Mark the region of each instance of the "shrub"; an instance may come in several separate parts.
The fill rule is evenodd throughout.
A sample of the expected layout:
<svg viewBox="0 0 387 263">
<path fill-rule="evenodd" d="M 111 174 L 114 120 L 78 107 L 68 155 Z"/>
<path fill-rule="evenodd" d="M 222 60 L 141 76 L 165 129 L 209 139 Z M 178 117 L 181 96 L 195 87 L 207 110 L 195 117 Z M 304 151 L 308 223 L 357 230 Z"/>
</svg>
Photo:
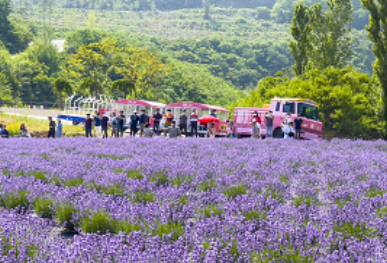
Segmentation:
<svg viewBox="0 0 387 263">
<path fill-rule="evenodd" d="M 7 129 L 9 133 L 10 136 L 17 135 L 21 134 L 20 133 L 20 129 L 21 123 L 17 122 L 12 122 L 7 125 Z"/>
<path fill-rule="evenodd" d="M 53 201 L 49 199 L 45 199 L 37 198 L 35 201 L 34 210 L 35 208 L 35 213 L 43 218 L 47 218 L 52 219 L 54 214 L 54 212 L 52 208 L 53 202 Z"/>
<path fill-rule="evenodd" d="M 156 234 L 162 239 L 164 235 L 168 235 L 172 233 L 172 239 L 176 241 L 179 237 L 183 235 L 183 230 L 182 223 L 180 222 L 177 223 L 171 222 L 166 223 L 168 224 L 164 224 L 160 222 L 157 223 L 157 227 L 153 232 L 153 234 L 156 235 Z"/>
<path fill-rule="evenodd" d="M 5 194 L 5 195 L 1 197 L 1 201 L 2 205 L 8 209 L 13 209 L 17 208 L 18 213 L 20 213 L 28 208 L 30 204 L 30 202 L 27 196 L 30 192 L 26 190 L 21 190 L 21 191 L 13 193 Z"/>
<path fill-rule="evenodd" d="M 224 212 L 221 210 L 219 210 L 217 206 L 214 206 L 210 205 L 204 210 L 204 214 L 207 218 L 211 218 L 213 216 L 222 216 L 220 215 Z"/>
<path fill-rule="evenodd" d="M 165 174 L 164 172 L 159 172 L 161 173 L 157 173 L 152 179 L 152 182 L 157 182 L 157 186 L 159 187 L 160 186 L 166 186 L 168 183 L 168 178 Z"/>
<path fill-rule="evenodd" d="M 119 230 L 124 233 L 129 234 L 134 231 L 139 231 L 141 230 L 141 226 L 138 224 L 134 224 L 127 221 L 124 221 L 119 223 Z"/>
<path fill-rule="evenodd" d="M 64 185 L 68 187 L 73 187 L 78 186 L 83 184 L 83 178 L 77 178 L 69 180 L 66 182 L 64 182 Z"/>
<path fill-rule="evenodd" d="M 129 170 L 131 171 L 127 171 L 126 174 L 128 178 L 133 179 L 142 180 L 144 177 L 141 172 L 142 171 L 136 170 Z"/>
<path fill-rule="evenodd" d="M 63 225 L 68 231 L 74 231 L 75 229 L 75 225 L 73 221 L 74 212 L 75 214 L 77 211 L 75 208 L 75 207 L 68 203 L 69 204 L 58 206 L 57 205 L 56 212 L 56 217 L 57 221 Z"/>
<path fill-rule="evenodd" d="M 141 203 L 145 204 L 150 202 L 154 202 L 154 193 L 150 192 L 140 192 L 140 191 L 135 193 L 135 198 L 131 200 L 135 203 Z"/>
<path fill-rule="evenodd" d="M 89 212 L 80 219 L 80 226 L 83 232 L 90 233 L 94 233 L 105 234 L 109 231 L 111 233 L 117 233 L 119 229 L 119 223 L 115 220 L 113 220 L 109 214 L 106 214 L 101 210 L 96 213 L 92 215 Z"/>
<path fill-rule="evenodd" d="M 244 185 L 236 185 L 238 186 L 231 187 L 225 190 L 225 191 L 222 193 L 228 197 L 228 199 L 235 198 L 238 196 L 246 194 L 246 190 Z"/>
</svg>

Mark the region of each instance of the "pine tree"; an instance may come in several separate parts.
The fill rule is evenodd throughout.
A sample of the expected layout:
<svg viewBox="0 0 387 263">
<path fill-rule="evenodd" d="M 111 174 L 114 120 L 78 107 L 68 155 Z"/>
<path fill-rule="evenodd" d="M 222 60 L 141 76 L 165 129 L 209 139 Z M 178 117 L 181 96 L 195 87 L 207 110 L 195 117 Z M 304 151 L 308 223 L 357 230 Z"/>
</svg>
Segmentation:
<svg viewBox="0 0 387 263">
<path fill-rule="evenodd" d="M 312 47 L 309 39 L 311 30 L 309 15 L 309 8 L 301 3 L 295 7 L 293 19 L 291 23 L 291 33 L 295 41 L 291 41 L 289 44 L 292 54 L 295 60 L 295 64 L 293 68 L 296 75 L 302 75 L 305 71 L 305 69 L 308 63 L 308 57 Z"/>
<path fill-rule="evenodd" d="M 372 50 L 376 57 L 376 61 L 374 64 L 374 70 L 380 81 L 383 91 L 384 110 L 383 115 L 385 121 L 387 126 L 387 55 L 386 57 L 387 51 L 387 0 L 362 0 L 362 4 L 364 8 L 370 12 L 370 25 L 366 27 L 368 34 L 369 39 L 374 43 Z"/>
</svg>

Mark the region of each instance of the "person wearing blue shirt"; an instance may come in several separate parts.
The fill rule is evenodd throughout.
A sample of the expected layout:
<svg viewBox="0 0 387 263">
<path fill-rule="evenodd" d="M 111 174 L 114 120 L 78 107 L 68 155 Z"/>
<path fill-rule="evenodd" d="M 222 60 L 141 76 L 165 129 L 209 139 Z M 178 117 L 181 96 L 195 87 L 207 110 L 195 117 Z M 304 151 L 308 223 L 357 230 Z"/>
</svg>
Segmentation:
<svg viewBox="0 0 387 263">
<path fill-rule="evenodd" d="M 143 113 L 140 115 L 140 137 L 142 137 L 144 133 L 146 125 L 148 124 L 148 115 L 145 114 L 145 110 L 144 109 L 140 111 Z"/>
<path fill-rule="evenodd" d="M 209 115 L 214 117 L 217 118 L 216 114 L 216 110 L 212 110 L 212 113 Z"/>
<path fill-rule="evenodd" d="M 62 132 L 62 124 L 60 119 L 56 120 L 58 121 L 58 123 L 56 131 L 56 138 L 61 138 Z"/>
<path fill-rule="evenodd" d="M 96 134 L 98 138 L 102 138 L 102 133 L 101 120 L 102 118 L 100 116 L 100 112 L 97 112 L 95 116 L 94 114 L 94 126 L 96 133 Z"/>
<path fill-rule="evenodd" d="M 7 129 L 6 130 L 6 125 L 4 125 L 2 129 L 1 136 L 1 138 L 9 138 L 9 133 Z"/>
<path fill-rule="evenodd" d="M 154 121 L 154 125 L 153 130 L 155 134 L 160 135 L 160 121 L 161 121 L 163 117 L 160 113 L 160 109 L 157 109 L 156 112 L 153 117 Z"/>
</svg>

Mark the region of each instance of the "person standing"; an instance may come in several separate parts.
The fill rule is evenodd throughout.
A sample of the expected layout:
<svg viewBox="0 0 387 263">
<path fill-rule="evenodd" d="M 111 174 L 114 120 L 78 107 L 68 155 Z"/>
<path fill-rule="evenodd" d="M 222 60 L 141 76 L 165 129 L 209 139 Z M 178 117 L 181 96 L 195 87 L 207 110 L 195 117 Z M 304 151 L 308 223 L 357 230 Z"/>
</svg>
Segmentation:
<svg viewBox="0 0 387 263">
<path fill-rule="evenodd" d="M 164 136 L 166 136 L 168 131 L 168 129 L 171 125 L 174 118 L 173 114 L 171 113 L 171 109 L 168 109 L 167 111 L 165 125 L 165 129 Z"/>
<path fill-rule="evenodd" d="M 125 119 L 126 119 L 123 111 L 120 111 L 120 115 L 117 118 L 117 129 L 118 135 L 119 137 L 123 137 L 124 127 Z"/>
<path fill-rule="evenodd" d="M 179 125 L 181 133 L 183 133 L 183 129 L 184 130 L 184 134 L 186 138 L 187 136 L 187 123 L 188 117 L 186 113 L 186 110 L 183 110 L 183 112 L 181 116 L 180 117 Z"/>
<path fill-rule="evenodd" d="M 103 138 L 108 138 L 108 131 L 109 119 L 105 113 L 101 121 L 102 133 Z"/>
<path fill-rule="evenodd" d="M 254 119 L 258 122 L 257 123 L 261 125 L 261 117 L 260 119 L 259 115 L 257 111 L 254 111 L 252 119 L 253 121 Z"/>
<path fill-rule="evenodd" d="M 1 134 L 1 138 L 7 138 L 8 140 L 9 136 L 9 133 L 7 129 L 6 130 L 6 125 L 3 125 Z"/>
<path fill-rule="evenodd" d="M 154 121 L 153 124 L 154 125 L 153 128 L 154 133 L 158 136 L 159 134 L 160 136 L 160 121 L 161 121 L 163 117 L 160 113 L 160 109 L 157 109 L 155 114 L 153 116 Z"/>
<path fill-rule="evenodd" d="M 55 125 L 56 127 L 55 121 L 53 121 L 52 117 L 48 117 L 49 123 L 49 127 L 48 138 L 53 137 L 51 138 L 55 138 Z"/>
<path fill-rule="evenodd" d="M 56 137 L 58 138 L 61 138 L 62 132 L 62 127 L 63 127 L 60 119 L 57 120 L 58 122 L 56 133 Z"/>
<path fill-rule="evenodd" d="M 85 125 L 85 129 L 86 137 L 88 138 L 90 136 L 92 138 L 93 121 L 90 117 L 90 114 L 87 114 L 86 117 Z"/>
<path fill-rule="evenodd" d="M 97 111 L 95 116 L 94 114 L 94 127 L 96 132 L 96 136 L 99 138 L 102 138 L 101 120 L 101 119 L 99 111 L 98 113 Z"/>
<path fill-rule="evenodd" d="M 144 109 L 140 111 L 143 113 L 140 115 L 140 137 L 142 137 L 144 133 L 146 125 L 149 123 L 148 119 L 148 115 L 145 114 L 145 110 Z"/>
<path fill-rule="evenodd" d="M 260 125 L 255 118 L 254 120 L 253 118 L 252 125 L 253 126 L 252 133 L 252 138 L 259 139 L 261 138 L 261 129 Z"/>
<path fill-rule="evenodd" d="M 273 122 L 274 116 L 272 115 L 272 111 L 270 111 L 265 113 L 266 127 L 266 137 L 270 137 L 273 138 Z"/>
<path fill-rule="evenodd" d="M 235 124 L 234 125 L 234 121 L 230 121 L 229 134 L 230 137 L 233 138 L 237 138 L 238 130 Z"/>
<path fill-rule="evenodd" d="M 111 137 L 118 137 L 117 130 L 117 119 L 116 114 L 114 111 L 111 118 L 111 124 L 112 130 Z"/>
<path fill-rule="evenodd" d="M 304 119 L 302 119 L 300 114 L 298 114 L 296 119 L 294 120 L 296 128 L 295 138 L 297 139 L 301 139 L 302 126 L 303 120 Z"/>
<path fill-rule="evenodd" d="M 181 136 L 180 128 L 176 127 L 176 122 L 174 121 L 171 122 L 171 127 L 168 128 L 169 138 L 176 138 Z"/>
<path fill-rule="evenodd" d="M 190 114 L 191 128 L 191 133 L 193 138 L 194 134 L 194 129 L 195 131 L 195 136 L 197 139 L 198 135 L 198 116 L 196 112 L 196 109 L 193 109 L 191 116 Z"/>
<path fill-rule="evenodd" d="M 138 115 L 137 116 L 137 111 L 134 111 L 134 113 L 131 117 L 131 127 L 130 136 L 133 136 L 134 137 L 137 132 L 137 126 L 140 119 Z"/>
<path fill-rule="evenodd" d="M 216 114 L 216 110 L 212 110 L 210 116 L 214 116 L 212 117 L 217 118 Z"/>
</svg>

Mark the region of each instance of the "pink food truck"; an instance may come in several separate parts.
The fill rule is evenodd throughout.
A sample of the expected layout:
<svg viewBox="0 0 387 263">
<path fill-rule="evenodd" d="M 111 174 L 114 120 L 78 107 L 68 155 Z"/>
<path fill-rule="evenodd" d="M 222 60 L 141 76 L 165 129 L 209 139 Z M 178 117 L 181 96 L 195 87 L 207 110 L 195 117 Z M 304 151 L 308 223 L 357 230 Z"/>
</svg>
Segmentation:
<svg viewBox="0 0 387 263">
<path fill-rule="evenodd" d="M 291 99 L 283 98 L 276 98 L 272 99 L 270 105 L 264 105 L 263 108 L 254 108 L 236 107 L 234 111 L 234 122 L 238 130 L 238 137 L 250 136 L 252 131 L 252 125 L 251 125 L 253 114 L 256 110 L 262 121 L 261 126 L 261 134 L 263 137 L 267 137 L 266 131 L 265 112 L 272 111 L 274 117 L 273 122 L 273 138 L 281 138 L 281 121 L 286 117 L 287 113 L 290 113 L 293 120 L 300 114 L 303 120 L 302 129 L 302 134 L 303 138 L 309 140 L 322 139 L 323 133 L 323 125 L 318 119 L 318 105 L 314 101 L 306 99 L 290 98 Z"/>
<path fill-rule="evenodd" d="M 145 110 L 145 112 L 149 117 L 149 122 L 153 128 L 153 115 L 156 111 L 156 109 L 160 109 L 162 114 L 164 107 L 165 109 L 165 104 L 158 102 L 149 101 L 141 100 L 118 100 L 120 101 L 115 101 L 106 105 L 106 107 L 99 109 L 101 114 L 108 113 L 109 115 L 113 112 L 119 113 L 122 110 L 127 117 L 124 125 L 124 129 L 129 128 L 130 122 L 130 118 L 127 118 L 132 115 L 135 110 L 139 116 L 141 114 L 141 110 Z"/>
<path fill-rule="evenodd" d="M 165 106 L 165 110 L 171 109 L 172 113 L 177 124 L 179 124 L 179 117 L 182 113 L 185 108 L 187 116 L 189 117 L 194 109 L 196 109 L 196 112 L 199 118 L 204 117 L 202 116 L 210 115 L 213 110 L 217 111 L 216 112 L 216 118 L 219 119 L 219 122 L 215 124 L 216 130 L 216 136 L 227 136 L 227 121 L 229 117 L 229 110 L 216 106 L 209 105 L 189 102 L 179 102 L 171 104 Z M 207 125 L 200 125 L 198 131 L 198 136 L 204 137 L 207 133 Z M 188 134 L 191 135 L 191 127 L 190 123 L 192 123 L 188 117 L 187 127 L 188 125 Z"/>
</svg>

